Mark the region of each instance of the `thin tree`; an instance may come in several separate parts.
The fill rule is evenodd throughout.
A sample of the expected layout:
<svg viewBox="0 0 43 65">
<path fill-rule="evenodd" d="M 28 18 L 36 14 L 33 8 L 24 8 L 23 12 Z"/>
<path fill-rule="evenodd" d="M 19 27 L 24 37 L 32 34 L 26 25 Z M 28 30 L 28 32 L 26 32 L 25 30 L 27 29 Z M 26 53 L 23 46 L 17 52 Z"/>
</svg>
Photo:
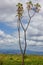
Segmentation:
<svg viewBox="0 0 43 65">
<path fill-rule="evenodd" d="M 24 57 L 26 49 L 26 31 L 22 24 L 21 19 L 22 19 L 23 11 L 24 11 L 23 8 L 23 4 L 19 3 L 17 4 L 18 8 L 17 11 L 18 20 L 17 25 L 18 23 L 18 29 L 19 39 L 19 43 L 20 49 L 22 56 L 22 65 L 24 65 Z M 20 39 L 20 23 L 24 31 L 24 35 L 25 41 L 25 47 L 23 51 L 22 49 Z"/>
<path fill-rule="evenodd" d="M 23 12 L 23 5 L 20 3 L 19 2 L 16 6 L 18 7 L 17 11 L 18 21 L 17 23 L 18 29 L 19 40 L 19 44 L 21 53 L 23 53 L 20 40 L 20 25 L 21 19 Z"/>
<path fill-rule="evenodd" d="M 30 1 L 26 3 L 27 7 L 27 8 L 29 19 L 28 23 L 26 28 L 24 28 L 24 27 L 21 20 L 22 20 L 23 14 L 23 10 L 24 12 L 23 8 L 23 4 L 22 3 L 18 3 L 17 6 L 18 7 L 17 12 L 18 20 L 17 25 L 18 23 L 18 29 L 19 41 L 20 50 L 22 55 L 22 65 L 26 65 L 24 63 L 24 59 L 26 51 L 27 44 L 26 39 L 26 32 L 31 21 L 32 17 L 34 17 L 34 15 L 40 11 L 40 4 L 38 3 L 34 4 Z M 22 49 L 20 39 L 20 23 L 23 29 L 24 33 L 25 46 L 23 51 Z M 30 12 L 31 10 L 34 11 L 33 15 L 30 15 Z"/>
</svg>

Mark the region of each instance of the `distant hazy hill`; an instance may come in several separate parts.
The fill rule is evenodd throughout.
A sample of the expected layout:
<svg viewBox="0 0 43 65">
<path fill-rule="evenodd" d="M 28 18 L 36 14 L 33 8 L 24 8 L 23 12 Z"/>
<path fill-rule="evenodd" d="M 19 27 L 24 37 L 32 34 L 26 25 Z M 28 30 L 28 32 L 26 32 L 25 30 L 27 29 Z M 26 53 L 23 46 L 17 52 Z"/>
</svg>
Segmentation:
<svg viewBox="0 0 43 65">
<path fill-rule="evenodd" d="M 0 53 L 5 54 L 20 54 L 20 50 L 12 50 L 0 49 Z M 28 54 L 32 54 L 43 55 L 43 52 L 39 52 L 27 50 L 26 53 Z"/>
</svg>

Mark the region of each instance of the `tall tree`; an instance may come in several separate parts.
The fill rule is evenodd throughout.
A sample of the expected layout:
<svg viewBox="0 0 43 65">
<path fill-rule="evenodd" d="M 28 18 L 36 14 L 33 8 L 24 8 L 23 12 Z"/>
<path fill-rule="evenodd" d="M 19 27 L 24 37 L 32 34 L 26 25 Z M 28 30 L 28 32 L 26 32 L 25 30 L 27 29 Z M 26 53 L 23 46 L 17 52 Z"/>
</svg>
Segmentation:
<svg viewBox="0 0 43 65">
<path fill-rule="evenodd" d="M 18 21 L 17 23 L 18 25 L 18 29 L 19 41 L 20 50 L 22 55 L 22 65 L 24 65 L 24 55 L 25 51 L 24 53 L 21 46 L 20 37 L 20 23 L 22 25 L 23 31 L 24 29 L 24 28 L 21 22 L 22 17 L 23 13 L 23 4 L 19 3 L 17 5 L 18 9 L 17 10 Z M 26 45 L 25 44 L 25 46 L 26 46 Z"/>
<path fill-rule="evenodd" d="M 26 65 L 24 64 L 24 60 L 26 49 L 27 45 L 26 40 L 26 32 L 31 21 L 32 17 L 34 17 L 34 15 L 40 11 L 40 4 L 39 3 L 33 4 L 32 1 L 30 1 L 26 3 L 27 7 L 27 8 L 29 19 L 28 23 L 26 28 L 24 28 L 24 27 L 21 20 L 22 19 L 24 10 L 23 9 L 23 4 L 22 3 L 18 3 L 17 6 L 17 12 L 18 20 L 17 25 L 18 23 L 18 29 L 19 41 L 20 50 L 22 55 L 22 65 Z M 24 33 L 25 46 L 23 50 L 22 49 L 20 39 L 20 23 L 23 29 Z M 31 11 L 35 12 L 31 15 L 30 16 L 30 11 Z"/>
<path fill-rule="evenodd" d="M 18 29 L 19 40 L 19 44 L 21 53 L 23 53 L 20 40 L 20 24 L 23 12 L 23 5 L 20 3 L 19 2 L 16 6 L 18 7 L 17 11 L 18 21 L 17 23 Z"/>
</svg>

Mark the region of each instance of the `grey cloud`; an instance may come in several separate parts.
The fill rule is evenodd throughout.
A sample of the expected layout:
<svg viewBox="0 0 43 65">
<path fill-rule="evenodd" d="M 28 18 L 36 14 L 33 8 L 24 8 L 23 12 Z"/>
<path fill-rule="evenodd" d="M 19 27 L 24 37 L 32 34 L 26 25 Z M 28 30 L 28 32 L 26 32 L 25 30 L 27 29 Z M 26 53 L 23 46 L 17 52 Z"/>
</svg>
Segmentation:
<svg viewBox="0 0 43 65">
<path fill-rule="evenodd" d="M 17 23 L 16 17 L 15 16 L 16 16 L 16 4 L 17 4 L 17 2 L 19 2 L 19 1 L 23 3 L 24 3 L 29 0 L 25 0 L 25 2 L 24 2 L 24 0 L 21 1 L 21 0 L 0 0 L 0 21 L 3 21 L 6 22 L 6 25 L 8 25 L 12 27 L 15 28 L 15 27 L 17 28 L 16 26 L 16 23 Z M 40 40 L 41 39 L 40 36 L 43 36 L 43 8 L 41 10 L 39 14 L 36 14 L 36 16 L 32 19 L 29 27 L 27 32 L 27 40 L 31 40 L 28 42 L 28 44 L 30 43 L 32 45 L 33 44 L 33 45 L 37 45 L 37 44 L 39 45 L 40 44 L 40 45 L 43 45 L 42 42 L 43 42 L 43 39 L 42 40 Z M 17 33 L 16 36 L 14 35 L 14 33 L 12 34 L 11 38 L 7 38 L 6 36 L 8 35 L 5 35 L 4 40 L 1 38 L 0 39 L 2 39 L 1 41 L 1 43 L 3 43 L 3 40 L 4 42 L 10 42 L 9 46 L 11 43 L 15 42 L 14 41 L 12 42 L 12 40 L 11 39 L 13 39 L 14 40 L 13 34 L 14 36 L 16 37 L 16 39 L 18 39 Z M 37 50 L 37 49 L 40 50 L 40 49 L 38 49 L 38 47 L 35 47 L 33 48 L 31 47 L 31 48 L 28 46 L 30 50 Z M 41 0 L 39 2 L 42 3 L 41 5 L 43 6 L 43 0 Z M 23 31 L 21 31 L 21 36 L 23 36 L 22 32 L 23 33 Z M 40 47 L 39 48 L 41 48 L 42 51 L 43 48 Z M 35 39 L 32 38 L 32 37 L 35 37 Z M 15 47 L 18 46 L 15 44 Z M 6 39 L 9 39 L 9 40 L 6 40 Z M 40 39 L 37 38 L 39 37 Z M 36 2 L 36 0 L 34 2 Z M 24 5 L 26 7 L 26 5 Z M 9 21 L 7 22 L 7 21 Z M 38 43 L 36 44 L 36 43 Z M 4 47 L 6 47 L 4 46 Z M 12 47 L 13 48 L 13 46 Z M 33 0 L 32 0 L 33 1 Z M 25 9 L 26 10 L 26 9 Z M 27 13 L 26 13 L 27 14 Z M 27 18 L 27 17 L 26 17 Z M 15 22 L 16 22 L 16 23 Z M 16 33 L 16 32 L 15 32 Z M 2 37 L 3 37 L 3 36 Z M 12 37 L 13 37 L 13 38 Z M 6 40 L 6 41 L 5 40 Z M 10 40 L 11 40 L 11 41 Z M 15 41 L 16 42 L 16 41 Z M 18 43 L 18 42 L 17 42 Z M 5 43 L 6 44 L 6 43 Z M 12 44 L 13 45 L 13 44 Z M 7 45 L 6 45 L 7 46 Z M 9 47 L 8 47 L 9 48 Z"/>
<path fill-rule="evenodd" d="M 29 45 L 28 50 L 34 51 L 43 52 L 43 46 L 30 46 Z"/>
</svg>

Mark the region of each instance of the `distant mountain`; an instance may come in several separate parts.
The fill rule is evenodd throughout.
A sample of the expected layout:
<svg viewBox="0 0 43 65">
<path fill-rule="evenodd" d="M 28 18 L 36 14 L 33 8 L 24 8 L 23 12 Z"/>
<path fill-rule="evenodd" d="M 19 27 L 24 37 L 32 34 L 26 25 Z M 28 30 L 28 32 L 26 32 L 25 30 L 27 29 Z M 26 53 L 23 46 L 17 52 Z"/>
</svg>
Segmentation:
<svg viewBox="0 0 43 65">
<path fill-rule="evenodd" d="M 11 49 L 8 50 L 4 49 L 0 49 L 0 53 L 3 54 L 20 54 L 20 50 L 11 50 L 13 49 L 9 50 Z M 40 52 L 28 50 L 27 49 L 26 54 L 32 54 L 39 55 L 43 55 L 43 52 Z"/>
<path fill-rule="evenodd" d="M 26 53 L 29 54 L 41 55 L 43 55 L 43 52 L 34 51 L 28 50 L 27 49 Z"/>
<path fill-rule="evenodd" d="M 19 55 L 20 51 L 21 50 L 11 50 L 13 49 L 9 50 L 11 49 L 5 50 L 7 49 L 2 49 L 1 48 L 0 53 L 7 54 L 17 54 L 18 53 Z"/>
</svg>

